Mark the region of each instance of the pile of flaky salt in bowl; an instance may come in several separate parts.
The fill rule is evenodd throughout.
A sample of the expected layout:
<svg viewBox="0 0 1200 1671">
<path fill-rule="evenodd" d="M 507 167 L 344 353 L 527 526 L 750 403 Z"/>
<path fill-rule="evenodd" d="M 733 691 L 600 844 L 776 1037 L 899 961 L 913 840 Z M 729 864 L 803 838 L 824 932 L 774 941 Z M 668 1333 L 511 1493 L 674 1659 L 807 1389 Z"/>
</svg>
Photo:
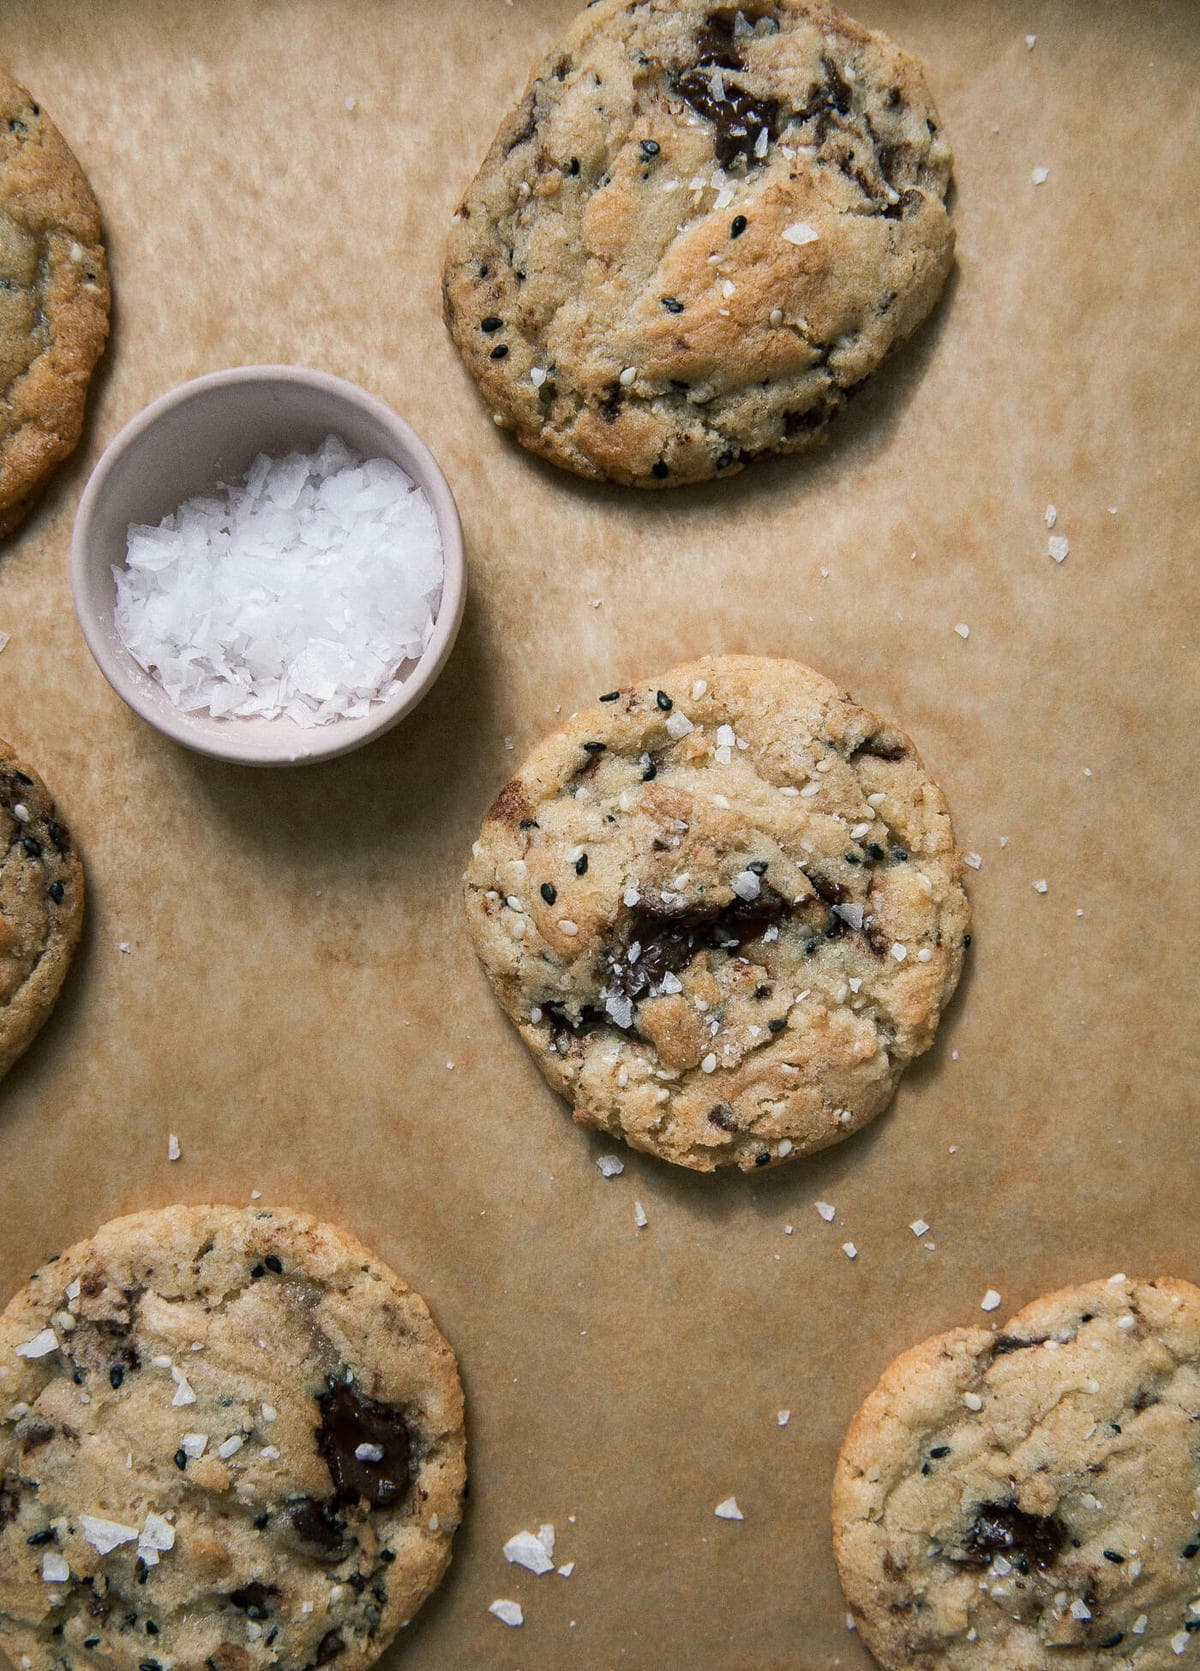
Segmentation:
<svg viewBox="0 0 1200 1671">
<path fill-rule="evenodd" d="M 406 665 L 415 662 L 429 642 L 441 597 L 444 572 L 442 544 L 434 511 L 422 490 L 390 459 L 363 460 L 337 437 L 328 436 L 316 452 L 273 459 L 260 455 L 243 478 L 188 500 L 159 524 L 130 526 L 126 565 L 115 567 L 117 633 L 128 651 L 182 711 L 225 717 L 287 717 L 304 728 L 366 715 L 373 703 L 395 694 Z"/>
</svg>

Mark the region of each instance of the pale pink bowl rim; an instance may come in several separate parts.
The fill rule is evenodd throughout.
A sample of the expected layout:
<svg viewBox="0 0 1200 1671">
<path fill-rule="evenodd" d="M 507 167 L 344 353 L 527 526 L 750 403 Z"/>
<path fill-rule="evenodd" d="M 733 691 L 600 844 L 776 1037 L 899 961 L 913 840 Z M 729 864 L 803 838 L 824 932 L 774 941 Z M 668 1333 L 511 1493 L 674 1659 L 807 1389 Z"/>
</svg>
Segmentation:
<svg viewBox="0 0 1200 1671">
<path fill-rule="evenodd" d="M 344 378 L 312 368 L 285 364 L 237 366 L 192 378 L 151 401 L 122 427 L 98 459 L 81 496 L 74 523 L 71 550 L 71 583 L 76 615 L 91 654 L 113 690 L 142 720 L 184 747 L 228 763 L 268 766 L 304 765 L 344 755 L 383 734 L 414 709 L 435 682 L 453 649 L 465 607 L 466 575 L 460 520 L 453 494 L 433 454 L 412 427 L 383 400 Z M 431 503 L 440 530 L 444 560 L 443 592 L 430 642 L 396 694 L 373 705 L 368 715 L 358 720 L 338 720 L 305 730 L 284 719 L 253 723 L 280 727 L 277 751 L 238 740 L 247 722 L 182 712 L 129 655 L 96 604 L 89 578 L 97 562 L 111 563 L 111 553 L 95 553 L 90 540 L 93 516 L 116 465 L 164 415 L 209 390 L 275 382 L 320 390 L 370 415 L 388 431 L 395 444 L 394 458 L 416 479 Z"/>
</svg>

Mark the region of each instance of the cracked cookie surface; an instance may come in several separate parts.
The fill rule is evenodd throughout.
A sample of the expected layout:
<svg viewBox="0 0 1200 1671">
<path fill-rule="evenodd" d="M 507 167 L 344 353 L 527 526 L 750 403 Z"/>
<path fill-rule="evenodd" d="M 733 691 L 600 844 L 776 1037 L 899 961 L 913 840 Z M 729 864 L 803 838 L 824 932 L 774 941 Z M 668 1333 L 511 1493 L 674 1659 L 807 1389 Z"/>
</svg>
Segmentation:
<svg viewBox="0 0 1200 1671">
<path fill-rule="evenodd" d="M 447 1566 L 466 1479 L 462 1397 L 455 1359 L 418 1295 L 349 1235 L 300 1214 L 263 1208 L 175 1207 L 113 1221 L 45 1267 L 0 1317 L 0 1643 L 15 1665 L 46 1671 L 55 1666 L 250 1671 L 255 1667 L 363 1666 L 374 1661 L 434 1588 Z"/>
<path fill-rule="evenodd" d="M 1040 1671 L 1075 1665 L 1093 1671 L 1160 1671 L 1186 1660 L 1200 1616 L 1200 1290 L 1181 1280 L 1131 1281 L 1122 1276 L 1054 1293 L 1027 1306 L 1000 1330 L 960 1328 L 926 1341 L 895 1360 L 855 1417 L 839 1457 L 833 1493 L 834 1546 L 843 1586 L 862 1638 L 883 1667 L 915 1671 Z"/>
<path fill-rule="evenodd" d="M 739 9 L 697 0 L 604 0 L 585 11 L 536 73 L 520 105 L 505 122 L 454 219 L 443 278 L 448 326 L 490 409 L 526 447 L 581 475 L 648 487 L 677 485 L 733 473 L 761 452 L 796 452 L 813 443 L 848 395 L 931 310 L 950 269 L 954 240 L 945 202 L 952 160 L 917 61 L 820 0 L 758 0 Z"/>
<path fill-rule="evenodd" d="M 88 383 L 108 335 L 109 281 L 96 202 L 80 166 L 49 118 L 28 92 L 0 68 L 0 537 L 22 522 L 50 472 L 75 448 L 81 430 Z"/>
<path fill-rule="evenodd" d="M 17 758 L 8 744 L 0 741 L 0 953 L 0 1078 L 4 1075 L 32 1041 L 54 1007 L 80 934 L 84 907 L 84 873 L 69 832 L 39 776 Z"/>
<path fill-rule="evenodd" d="M 969 911 L 946 803 L 905 734 L 852 701 L 827 679 L 794 662 L 736 655 L 682 664 L 655 681 L 607 694 L 541 743 L 499 796 L 484 824 L 465 878 L 469 930 L 496 994 L 551 1085 L 573 1103 L 577 1122 L 624 1137 L 633 1146 L 700 1171 L 733 1164 L 747 1170 L 829 1146 L 865 1124 L 887 1105 L 906 1063 L 927 1048 L 960 974 Z"/>
</svg>

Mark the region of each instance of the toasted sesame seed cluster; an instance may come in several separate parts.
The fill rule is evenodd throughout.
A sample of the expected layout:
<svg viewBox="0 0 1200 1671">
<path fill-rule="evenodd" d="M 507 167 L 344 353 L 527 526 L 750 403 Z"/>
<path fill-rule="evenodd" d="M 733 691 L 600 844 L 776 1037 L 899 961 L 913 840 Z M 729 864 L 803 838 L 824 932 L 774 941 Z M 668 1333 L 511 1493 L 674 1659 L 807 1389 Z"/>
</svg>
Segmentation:
<svg viewBox="0 0 1200 1671">
<path fill-rule="evenodd" d="M 1120 1275 L 1038 1299 L 1001 1329 L 959 1328 L 926 1341 L 895 1360 L 855 1417 L 839 1458 L 833 1496 L 835 1550 L 843 1585 L 862 1639 L 887 1671 L 1053 1671 L 1066 1665 L 1164 1671 L 1184 1653 L 1200 1625 L 1200 1464 L 1195 1432 L 1200 1409 L 1200 1290 L 1178 1279 L 1138 1283 Z"/>
<path fill-rule="evenodd" d="M 4 844 L 0 854 L 0 1078 L 31 1043 L 54 1007 L 81 931 L 84 907 L 84 875 L 71 835 L 37 773 L 17 758 L 8 744 L 0 741 L 0 824 Z"/>
<path fill-rule="evenodd" d="M 109 281 L 97 207 L 86 178 L 57 129 L 26 90 L 0 71 L 0 537 L 21 523 L 52 469 L 74 449 L 81 430 L 88 381 L 108 335 Z"/>
<path fill-rule="evenodd" d="M 254 1667 L 364 1666 L 375 1660 L 439 1580 L 449 1560 L 465 1479 L 462 1396 L 454 1358 L 420 1298 L 350 1236 L 302 1215 L 264 1209 L 173 1207 L 111 1222 L 40 1271 L 0 1318 L 0 1647 L 25 1671 L 56 1667 L 252 1671 Z"/>
<path fill-rule="evenodd" d="M 490 809 L 465 879 L 471 934 L 497 994 L 551 1084 L 573 1102 L 580 1123 L 623 1136 L 632 1145 L 694 1169 L 764 1166 L 838 1142 L 884 1109 L 907 1062 L 928 1047 L 960 972 L 970 916 L 946 803 L 906 735 L 852 701 L 825 678 L 793 662 L 744 656 L 685 663 L 647 685 L 607 693 L 537 748 Z"/>
<path fill-rule="evenodd" d="M 584 11 L 504 124 L 455 217 L 443 279 L 447 322 L 489 409 L 526 447 L 579 474 L 645 487 L 670 486 L 735 472 L 760 453 L 799 451 L 812 443 L 855 386 L 931 311 L 953 260 L 953 233 L 945 205 L 952 160 L 918 62 L 821 0 L 774 0 L 736 8 L 701 0 L 602 0 Z"/>
</svg>

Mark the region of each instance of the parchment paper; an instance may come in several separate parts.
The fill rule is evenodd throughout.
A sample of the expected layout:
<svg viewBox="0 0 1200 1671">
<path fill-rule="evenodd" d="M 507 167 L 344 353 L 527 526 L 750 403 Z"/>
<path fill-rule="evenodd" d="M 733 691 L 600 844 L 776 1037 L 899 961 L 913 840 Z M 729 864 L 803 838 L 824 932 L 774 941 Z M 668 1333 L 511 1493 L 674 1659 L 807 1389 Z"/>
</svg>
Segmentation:
<svg viewBox="0 0 1200 1671">
<path fill-rule="evenodd" d="M 442 237 L 454 204 L 531 65 L 572 16 L 572 0 L 5 1 L 0 51 L 67 133 L 102 202 L 114 270 L 117 324 L 82 449 L 0 560 L 0 730 L 42 768 L 85 852 L 92 893 L 87 937 L 55 1019 L 0 1090 L 0 1287 L 7 1296 L 43 1258 L 114 1214 L 175 1200 L 292 1203 L 349 1226 L 422 1290 L 459 1353 L 470 1403 L 472 1494 L 450 1577 L 386 1662 L 411 1667 L 863 1667 L 829 1555 L 828 1486 L 844 1426 L 891 1356 L 929 1332 L 976 1320 L 990 1284 L 1009 1312 L 1048 1288 L 1118 1271 L 1200 1277 L 1196 1207 L 1196 432 L 1197 114 L 1200 12 L 1190 0 L 862 0 L 856 13 L 922 55 L 957 158 L 958 272 L 933 321 L 839 421 L 830 445 L 807 460 L 760 464 L 734 482 L 660 497 L 586 486 L 520 453 L 490 424 L 443 331 L 438 308 Z M 758 650 L 807 660 L 910 729 L 949 795 L 961 841 L 984 858 L 970 881 L 977 935 L 959 998 L 889 1114 L 844 1146 L 760 1179 L 695 1177 L 631 1154 L 613 1182 L 592 1164 L 606 1144 L 576 1130 L 493 1004 L 463 931 L 457 880 L 485 806 L 557 710 L 706 650 Z M 125 710 L 89 659 L 71 609 L 67 569 L 71 515 L 104 443 L 152 397 L 200 371 L 252 361 L 305 361 L 362 382 L 415 423 L 445 467 L 465 522 L 472 593 L 459 645 L 438 686 L 409 721 L 365 753 L 274 775 L 218 765 L 176 749 Z M 506 1566 L 503 1540 L 552 1520 L 569 1580 Z M 501 1595 L 522 1601 L 526 1625 L 509 1631 L 485 1611 Z M 1047 503 L 1072 549 L 1061 567 L 1047 556 Z M 713 1518 L 735 1492 L 744 1523 Z"/>
</svg>

